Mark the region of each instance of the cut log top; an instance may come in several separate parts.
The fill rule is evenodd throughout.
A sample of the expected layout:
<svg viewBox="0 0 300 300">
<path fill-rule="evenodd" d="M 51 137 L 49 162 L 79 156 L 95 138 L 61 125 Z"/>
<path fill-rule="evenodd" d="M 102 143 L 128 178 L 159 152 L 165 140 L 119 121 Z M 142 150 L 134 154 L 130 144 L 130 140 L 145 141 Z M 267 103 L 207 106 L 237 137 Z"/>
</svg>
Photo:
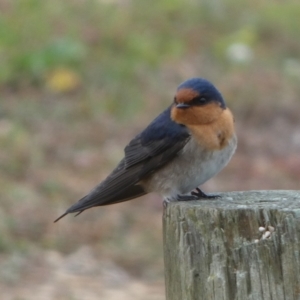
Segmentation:
<svg viewBox="0 0 300 300">
<path fill-rule="evenodd" d="M 290 210 L 300 210 L 300 191 L 290 190 L 261 190 L 259 191 L 244 191 L 221 193 L 215 194 L 220 196 L 220 198 L 204 200 L 174 202 L 170 204 L 175 207 L 178 206 L 185 208 L 190 208 L 194 207 L 199 209 L 214 208 L 229 210 L 244 209 L 260 209 L 265 208 L 269 209 Z"/>
<path fill-rule="evenodd" d="M 211 300 L 255 300 L 265 299 L 280 300 L 287 299 L 300 300 L 300 191 L 256 191 L 223 193 L 219 199 L 169 203 L 164 210 L 164 248 L 167 300 Z"/>
</svg>

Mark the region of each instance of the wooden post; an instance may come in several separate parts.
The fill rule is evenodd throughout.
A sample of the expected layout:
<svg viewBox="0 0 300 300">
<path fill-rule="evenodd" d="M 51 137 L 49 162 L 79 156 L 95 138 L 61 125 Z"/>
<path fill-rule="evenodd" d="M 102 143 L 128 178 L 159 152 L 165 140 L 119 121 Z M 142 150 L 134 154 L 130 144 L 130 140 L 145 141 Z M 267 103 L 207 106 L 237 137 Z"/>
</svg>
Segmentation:
<svg viewBox="0 0 300 300">
<path fill-rule="evenodd" d="M 164 248 L 166 291 L 166 300 L 300 300 L 300 191 L 250 191 L 242 192 L 223 193 L 220 199 L 168 203 L 164 210 L 163 224 L 164 228 Z"/>
</svg>

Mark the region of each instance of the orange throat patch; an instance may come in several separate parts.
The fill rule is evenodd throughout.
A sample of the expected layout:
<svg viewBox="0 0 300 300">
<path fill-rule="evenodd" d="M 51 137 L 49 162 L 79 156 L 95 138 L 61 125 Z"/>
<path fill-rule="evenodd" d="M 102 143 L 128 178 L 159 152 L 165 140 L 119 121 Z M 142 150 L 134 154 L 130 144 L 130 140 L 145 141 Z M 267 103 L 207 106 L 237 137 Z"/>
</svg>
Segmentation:
<svg viewBox="0 0 300 300">
<path fill-rule="evenodd" d="M 235 135 L 234 124 L 234 120 L 231 112 L 228 108 L 223 110 L 219 117 L 214 121 L 210 123 L 205 124 L 193 125 L 186 125 L 191 132 L 195 139 L 197 140 L 199 144 L 207 149 L 214 150 L 220 150 L 226 147 L 231 139 Z"/>
</svg>

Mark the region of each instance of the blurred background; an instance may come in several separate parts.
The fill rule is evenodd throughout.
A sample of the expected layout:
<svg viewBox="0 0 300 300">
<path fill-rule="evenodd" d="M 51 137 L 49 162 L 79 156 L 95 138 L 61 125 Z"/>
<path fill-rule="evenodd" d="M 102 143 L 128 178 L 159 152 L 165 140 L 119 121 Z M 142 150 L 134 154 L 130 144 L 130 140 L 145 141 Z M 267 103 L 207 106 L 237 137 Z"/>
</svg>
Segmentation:
<svg viewBox="0 0 300 300">
<path fill-rule="evenodd" d="M 299 147 L 300 143 L 300 6 L 298 0 L 274 1 L 205 0 L 201 1 L 162 0 L 158 1 L 134 0 L 51 0 L 0 0 L 0 248 L 0 279 L 1 299 L 88 299 L 157 300 L 164 299 L 164 282 L 161 220 L 162 216 L 162 201 L 156 194 L 126 203 L 89 210 L 75 218 L 69 215 L 54 225 L 52 221 L 103 179 L 121 159 L 125 145 L 159 113 L 171 103 L 178 84 L 190 77 L 198 76 L 208 78 L 219 88 L 235 116 L 239 143 L 237 152 L 228 166 L 216 177 L 203 186 L 205 192 L 260 189 L 299 189 L 300 171 Z"/>
</svg>

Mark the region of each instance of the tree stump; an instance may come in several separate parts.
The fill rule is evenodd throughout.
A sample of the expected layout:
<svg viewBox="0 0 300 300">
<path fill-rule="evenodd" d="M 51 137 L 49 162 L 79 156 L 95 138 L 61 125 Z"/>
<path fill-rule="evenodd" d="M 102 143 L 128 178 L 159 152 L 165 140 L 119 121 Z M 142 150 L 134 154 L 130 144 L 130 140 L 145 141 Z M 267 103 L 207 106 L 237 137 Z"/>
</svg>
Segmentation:
<svg viewBox="0 0 300 300">
<path fill-rule="evenodd" d="M 163 222 L 164 230 L 164 249 L 166 292 L 166 300 L 300 300 L 300 191 L 277 191 L 254 191 L 223 193 L 219 199 L 168 203 L 164 210 Z"/>
</svg>

